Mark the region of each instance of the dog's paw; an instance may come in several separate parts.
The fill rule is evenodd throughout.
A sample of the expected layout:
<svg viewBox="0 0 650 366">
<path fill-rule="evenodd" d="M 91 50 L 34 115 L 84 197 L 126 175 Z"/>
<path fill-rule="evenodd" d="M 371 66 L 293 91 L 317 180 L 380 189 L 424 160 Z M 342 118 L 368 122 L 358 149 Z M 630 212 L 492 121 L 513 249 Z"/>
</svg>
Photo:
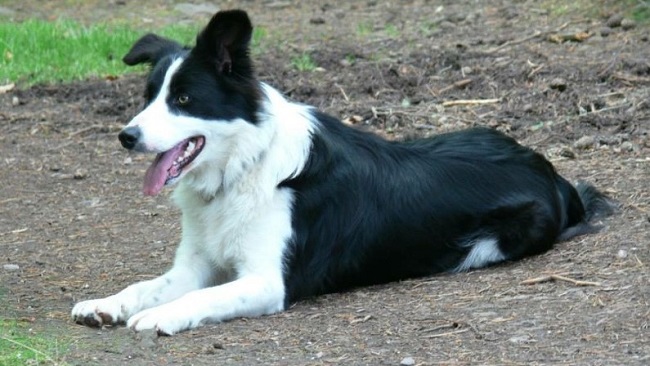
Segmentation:
<svg viewBox="0 0 650 366">
<path fill-rule="evenodd" d="M 104 325 L 111 325 L 125 322 L 128 313 L 127 308 L 116 296 L 107 297 L 107 298 L 83 301 L 76 304 L 73 308 L 71 314 L 72 318 L 76 323 L 94 327 L 100 327 Z"/>
<path fill-rule="evenodd" d="M 191 312 L 191 307 L 180 307 L 170 303 L 138 312 L 129 319 L 126 326 L 136 331 L 150 330 L 149 329 L 155 330 L 160 335 L 172 335 L 182 331 L 194 328 L 200 325 L 200 321 L 187 312 Z"/>
</svg>

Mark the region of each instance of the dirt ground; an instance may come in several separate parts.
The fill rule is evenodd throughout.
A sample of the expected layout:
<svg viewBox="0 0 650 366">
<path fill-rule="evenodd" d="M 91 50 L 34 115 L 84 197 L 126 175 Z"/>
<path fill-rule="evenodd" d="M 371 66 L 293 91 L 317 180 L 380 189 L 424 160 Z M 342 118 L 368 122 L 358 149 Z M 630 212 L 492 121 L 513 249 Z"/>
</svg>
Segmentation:
<svg viewBox="0 0 650 366">
<path fill-rule="evenodd" d="M 130 154 L 119 147 L 115 134 L 141 107 L 143 76 L 91 80 L 70 85 L 40 86 L 0 94 L 0 245 L 2 312 L 45 334 L 60 335 L 72 345 L 56 359 L 74 365 L 214 365 L 328 365 L 426 365 L 487 364 L 646 365 L 650 363 L 650 79 L 650 28 L 609 19 L 621 2 L 612 1 L 586 11 L 575 10 L 578 2 L 497 0 L 489 1 L 241 1 L 223 2 L 223 7 L 243 7 L 267 33 L 254 55 L 260 78 L 285 92 L 292 99 L 305 102 L 392 139 L 409 138 L 479 125 L 501 129 L 546 155 L 569 180 L 589 180 L 620 202 L 620 212 L 604 221 L 602 232 L 558 244 L 551 252 L 527 260 L 463 274 L 437 276 L 325 296 L 296 304 L 285 313 L 253 319 L 238 319 L 159 339 L 150 333 L 136 334 L 122 327 L 93 329 L 74 324 L 68 315 L 75 301 L 111 295 L 132 282 L 160 275 L 170 265 L 180 231 L 178 211 L 168 201 L 169 190 L 152 199 L 140 195 L 144 172 L 151 156 Z M 209 15 L 200 12 L 182 13 L 172 1 L 106 1 L 74 13 L 54 2 L 28 1 L 1 3 L 15 17 L 65 15 L 87 21 L 119 16 L 145 28 L 156 23 L 187 22 L 206 23 Z M 309 54 L 318 68 L 299 72 L 290 60 L 300 54 Z M 551 275 L 565 276 L 528 285 L 521 282 Z"/>
</svg>

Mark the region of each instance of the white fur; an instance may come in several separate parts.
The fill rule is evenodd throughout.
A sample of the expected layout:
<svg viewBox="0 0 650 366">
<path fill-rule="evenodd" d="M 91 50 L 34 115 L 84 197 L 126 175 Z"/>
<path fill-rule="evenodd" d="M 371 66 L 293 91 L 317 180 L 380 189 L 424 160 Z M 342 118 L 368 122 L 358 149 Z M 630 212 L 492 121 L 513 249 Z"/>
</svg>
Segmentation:
<svg viewBox="0 0 650 366">
<path fill-rule="evenodd" d="M 496 239 L 488 238 L 486 239 L 482 239 L 471 243 L 472 248 L 466 257 L 460 265 L 454 270 L 459 272 L 468 270 L 474 268 L 478 268 L 507 259 L 498 247 L 498 243 Z"/>
<path fill-rule="evenodd" d="M 272 87 L 261 85 L 265 98 L 258 125 L 253 125 L 243 120 L 227 121 L 208 121 L 170 114 L 165 102 L 169 81 L 183 60 L 176 60 L 169 69 L 161 92 L 149 106 L 131 121 L 128 126 L 140 126 L 147 151 L 157 152 L 165 151 L 186 138 L 202 134 L 206 138 L 205 147 L 186 172 L 172 198 L 182 210 L 182 239 L 176 253 L 173 267 L 165 274 L 153 280 L 137 283 L 110 297 L 78 303 L 72 310 L 73 319 L 92 317 L 100 324 L 127 321 L 128 326 L 136 330 L 155 329 L 160 333 L 171 334 L 209 322 L 217 322 L 235 317 L 268 314 L 282 310 L 284 306 L 283 260 L 287 243 L 292 235 L 291 218 L 293 191 L 276 188 L 280 182 L 300 172 L 307 160 L 311 144 L 310 136 L 316 127 L 307 107 L 288 102 Z"/>
<path fill-rule="evenodd" d="M 182 140 L 200 134 L 204 121 L 198 119 L 176 116 L 171 115 L 169 108 L 166 101 L 169 93 L 169 86 L 172 76 L 178 69 L 184 60 L 181 57 L 172 62 L 164 78 L 163 84 L 160 91 L 156 97 L 146 108 L 133 118 L 126 127 L 139 127 L 141 131 L 142 135 L 141 143 L 144 147 L 143 151 L 150 152 L 161 152 L 169 150 Z"/>
</svg>

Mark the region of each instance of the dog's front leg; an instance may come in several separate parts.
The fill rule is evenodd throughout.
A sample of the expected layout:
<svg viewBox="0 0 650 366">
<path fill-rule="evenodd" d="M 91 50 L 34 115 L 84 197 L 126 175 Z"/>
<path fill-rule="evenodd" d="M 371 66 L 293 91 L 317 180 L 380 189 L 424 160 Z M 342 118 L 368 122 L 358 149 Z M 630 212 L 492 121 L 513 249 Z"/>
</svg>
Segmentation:
<svg viewBox="0 0 650 366">
<path fill-rule="evenodd" d="M 105 298 L 83 301 L 76 304 L 71 313 L 73 320 L 78 323 L 96 327 L 104 325 L 123 323 L 133 315 L 145 309 L 158 306 L 176 299 L 189 292 L 206 286 L 210 280 L 211 270 L 207 261 L 199 255 L 185 257 L 177 255 L 173 268 L 163 275 L 154 279 L 133 284 L 116 294 Z"/>
<path fill-rule="evenodd" d="M 137 331 L 148 329 L 154 329 L 160 334 L 171 335 L 184 330 L 195 328 L 202 324 L 218 322 L 238 317 L 251 317 L 278 312 L 284 309 L 284 287 L 281 274 L 271 275 L 252 274 L 243 276 L 231 282 L 217 286 L 193 291 L 172 302 L 148 309 L 136 314 L 128 320 L 127 326 Z"/>
</svg>

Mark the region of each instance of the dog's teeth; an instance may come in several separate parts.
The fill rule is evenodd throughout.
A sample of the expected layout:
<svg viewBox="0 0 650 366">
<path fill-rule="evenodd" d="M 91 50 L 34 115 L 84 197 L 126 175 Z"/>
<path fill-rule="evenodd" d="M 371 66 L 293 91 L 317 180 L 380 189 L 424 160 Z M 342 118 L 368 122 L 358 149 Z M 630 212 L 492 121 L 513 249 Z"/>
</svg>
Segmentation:
<svg viewBox="0 0 650 366">
<path fill-rule="evenodd" d="M 193 141 L 190 141 L 188 144 L 186 151 L 186 152 L 194 150 L 195 144 Z"/>
</svg>

